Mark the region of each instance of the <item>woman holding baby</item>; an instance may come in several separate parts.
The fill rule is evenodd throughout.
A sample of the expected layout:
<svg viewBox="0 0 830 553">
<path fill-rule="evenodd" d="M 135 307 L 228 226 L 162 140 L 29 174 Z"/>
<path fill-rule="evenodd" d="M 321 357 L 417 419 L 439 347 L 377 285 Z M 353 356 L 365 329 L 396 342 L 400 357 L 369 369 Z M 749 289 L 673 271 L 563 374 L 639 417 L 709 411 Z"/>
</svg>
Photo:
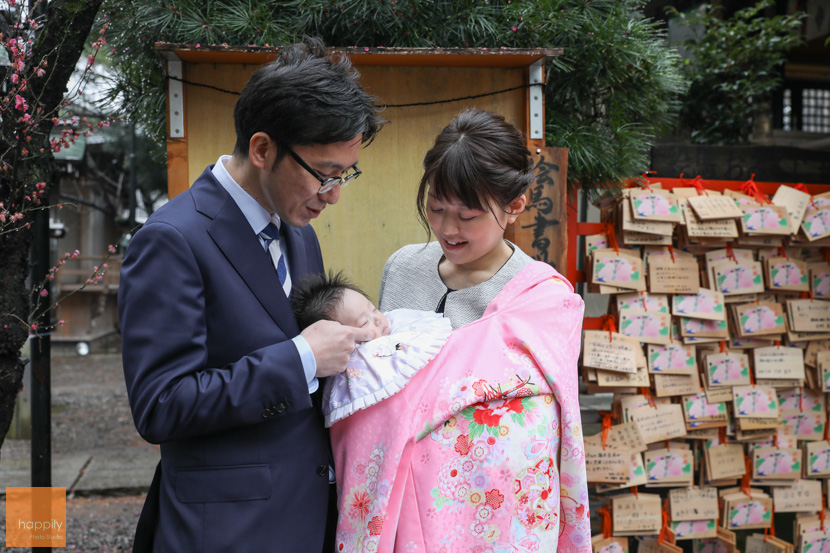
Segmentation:
<svg viewBox="0 0 830 553">
<path fill-rule="evenodd" d="M 403 308 L 443 313 L 454 329 L 438 354 L 397 393 L 332 425 L 331 434 L 338 476 L 339 510 L 336 552 L 392 551 L 409 552 L 590 551 L 590 526 L 579 408 L 577 371 L 583 303 L 570 284 L 549 265 L 535 261 L 504 238 L 505 228 L 519 217 L 526 205 L 525 191 L 534 183 L 533 165 L 521 132 L 498 115 L 474 109 L 462 112 L 440 133 L 427 155 L 417 197 L 418 216 L 436 241 L 402 247 L 389 258 L 383 273 L 379 307 L 382 312 Z"/>
</svg>

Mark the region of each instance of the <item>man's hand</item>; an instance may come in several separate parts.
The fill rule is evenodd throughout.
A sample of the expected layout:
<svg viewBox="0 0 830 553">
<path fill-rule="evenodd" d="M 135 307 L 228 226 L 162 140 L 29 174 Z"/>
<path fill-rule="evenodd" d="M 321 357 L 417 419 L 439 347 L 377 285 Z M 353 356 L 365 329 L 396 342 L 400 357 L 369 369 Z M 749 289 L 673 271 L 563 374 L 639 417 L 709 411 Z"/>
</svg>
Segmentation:
<svg viewBox="0 0 830 553">
<path fill-rule="evenodd" d="M 309 326 L 300 333 L 310 346 L 316 361 L 316 377 L 321 378 L 339 374 L 345 370 L 349 357 L 357 343 L 370 340 L 373 336 L 371 330 L 341 325 L 341 324 L 333 321 L 321 320 Z"/>
</svg>

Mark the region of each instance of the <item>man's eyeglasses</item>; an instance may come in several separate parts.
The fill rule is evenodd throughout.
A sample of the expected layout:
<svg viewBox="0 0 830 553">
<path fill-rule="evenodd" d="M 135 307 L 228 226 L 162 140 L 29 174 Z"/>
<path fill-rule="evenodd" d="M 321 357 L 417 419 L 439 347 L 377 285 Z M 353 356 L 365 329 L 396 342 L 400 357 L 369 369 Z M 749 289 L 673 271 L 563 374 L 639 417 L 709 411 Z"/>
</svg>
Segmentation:
<svg viewBox="0 0 830 553">
<path fill-rule="evenodd" d="M 317 193 L 324 194 L 339 185 L 341 188 L 347 186 L 349 182 L 360 176 L 362 172 L 356 164 L 350 168 L 352 172 L 340 177 L 323 178 L 313 169 L 297 154 L 289 146 L 284 146 L 287 151 L 296 162 L 315 178 L 320 181 L 321 185 Z"/>
</svg>

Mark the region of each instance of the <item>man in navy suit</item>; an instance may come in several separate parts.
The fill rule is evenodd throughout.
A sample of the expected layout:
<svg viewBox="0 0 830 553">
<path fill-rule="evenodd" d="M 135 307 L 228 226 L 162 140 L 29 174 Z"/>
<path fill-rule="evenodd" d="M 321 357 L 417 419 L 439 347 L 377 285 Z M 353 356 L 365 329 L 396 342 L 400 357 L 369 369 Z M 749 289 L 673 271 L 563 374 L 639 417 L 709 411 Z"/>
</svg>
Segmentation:
<svg viewBox="0 0 830 553">
<path fill-rule="evenodd" d="M 319 245 L 310 223 L 328 205 L 337 203 L 342 187 L 361 173 L 357 166 L 360 145 L 371 141 L 382 125 L 371 96 L 363 91 L 348 60 L 326 57 L 321 41 L 311 40 L 281 50 L 277 60 L 255 72 L 238 99 L 234 112 L 237 141 L 232 156 L 224 156 L 206 169 L 189 190 L 159 209 L 133 238 L 123 261 L 119 298 L 125 379 L 136 427 L 145 440 L 161 444 L 161 461 L 137 529 L 136 548 L 163 552 L 319 552 L 331 543 L 334 523 L 328 509 L 333 479 L 328 436 L 314 398 L 321 379 L 343 371 L 356 342 L 370 339 L 371 332 L 324 320 L 299 332 L 288 299 L 292 284 L 308 273 L 324 270 Z"/>
</svg>

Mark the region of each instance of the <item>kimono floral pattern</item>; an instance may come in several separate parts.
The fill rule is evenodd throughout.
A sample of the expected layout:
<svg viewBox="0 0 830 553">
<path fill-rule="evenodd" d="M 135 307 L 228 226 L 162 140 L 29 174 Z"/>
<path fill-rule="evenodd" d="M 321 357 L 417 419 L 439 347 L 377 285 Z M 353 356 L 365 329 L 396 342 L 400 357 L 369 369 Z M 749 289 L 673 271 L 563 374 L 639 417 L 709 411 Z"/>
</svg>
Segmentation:
<svg viewBox="0 0 830 553">
<path fill-rule="evenodd" d="M 546 264 L 532 263 L 510 281 L 479 320 L 453 331 L 443 349 L 398 394 L 335 423 L 330 430 L 338 482 L 339 512 L 335 551 L 349 553 L 398 551 L 424 553 L 475 552 L 479 553 L 556 551 L 571 553 L 591 553 L 587 486 L 578 399 L 578 361 L 583 304 L 581 298 L 550 281 L 558 274 Z"/>
<path fill-rule="evenodd" d="M 368 459 L 365 463 L 359 462 L 352 467 L 353 472 L 363 477 L 361 483 L 351 488 L 346 492 L 344 505 L 345 509 L 341 511 L 340 522 L 345 521 L 354 529 L 360 529 L 364 527 L 369 530 L 368 536 L 361 532 L 355 532 L 354 550 L 361 551 L 377 551 L 378 537 L 383 524 L 383 518 L 382 511 L 385 504 L 384 496 L 386 491 L 390 488 L 391 483 L 386 480 L 378 482 L 379 468 L 384 463 L 385 448 L 380 444 L 372 450 Z"/>
</svg>

